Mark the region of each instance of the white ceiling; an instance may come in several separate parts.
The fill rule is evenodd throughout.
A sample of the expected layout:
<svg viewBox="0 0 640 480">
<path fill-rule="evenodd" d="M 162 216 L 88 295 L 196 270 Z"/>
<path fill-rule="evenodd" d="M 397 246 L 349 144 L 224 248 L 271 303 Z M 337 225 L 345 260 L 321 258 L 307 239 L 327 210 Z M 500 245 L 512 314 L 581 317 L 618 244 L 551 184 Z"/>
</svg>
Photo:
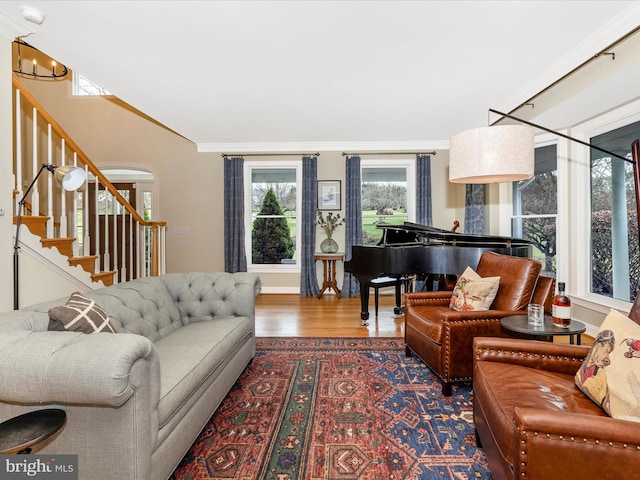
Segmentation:
<svg viewBox="0 0 640 480">
<path fill-rule="evenodd" d="M 248 1 L 0 1 L 0 34 L 8 38 L 33 32 L 26 41 L 115 94 L 129 104 L 197 144 L 200 151 L 280 151 L 303 150 L 446 148 L 450 136 L 460 131 L 487 124 L 489 107 L 509 112 L 640 23 L 640 2 L 632 1 Z M 24 5 L 39 9 L 46 17 L 41 26 L 27 21 L 21 16 Z M 639 95 L 636 89 L 618 88 L 616 93 L 628 99 Z"/>
</svg>

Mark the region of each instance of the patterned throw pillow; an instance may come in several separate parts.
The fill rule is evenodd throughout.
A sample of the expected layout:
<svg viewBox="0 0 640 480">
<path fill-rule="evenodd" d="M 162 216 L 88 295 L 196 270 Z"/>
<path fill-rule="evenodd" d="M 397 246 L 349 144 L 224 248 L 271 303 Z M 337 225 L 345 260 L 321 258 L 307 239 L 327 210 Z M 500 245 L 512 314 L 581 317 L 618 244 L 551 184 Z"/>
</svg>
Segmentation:
<svg viewBox="0 0 640 480">
<path fill-rule="evenodd" d="M 583 364 L 575 376 L 575 383 L 586 395 L 603 409 L 610 417 L 635 421 L 640 421 L 640 326 L 618 311 L 612 309 L 603 322 L 592 346 Z"/>
<path fill-rule="evenodd" d="M 500 277 L 490 277 L 482 278 L 471 268 L 468 266 L 458 279 L 453 291 L 449 306 L 452 309 L 458 311 L 480 311 L 489 309 L 497 293 L 499 287 Z"/>
<path fill-rule="evenodd" d="M 87 333 L 101 332 L 116 333 L 115 329 L 108 316 L 105 311 L 101 308 L 92 300 L 84 296 L 78 292 L 74 292 L 64 306 L 55 306 L 48 311 L 49 317 L 48 330 L 59 331 L 73 331 Z"/>
</svg>

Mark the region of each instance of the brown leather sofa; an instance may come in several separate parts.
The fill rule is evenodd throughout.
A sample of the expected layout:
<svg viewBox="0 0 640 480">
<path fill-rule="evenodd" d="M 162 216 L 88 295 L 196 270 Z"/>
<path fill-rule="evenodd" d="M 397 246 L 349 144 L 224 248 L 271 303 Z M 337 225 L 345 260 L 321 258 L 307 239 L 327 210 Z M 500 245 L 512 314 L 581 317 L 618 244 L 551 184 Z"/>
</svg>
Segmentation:
<svg viewBox="0 0 640 480">
<path fill-rule="evenodd" d="M 452 293 L 448 291 L 409 293 L 405 295 L 405 341 L 407 356 L 416 353 L 443 382 L 442 391 L 444 395 L 451 395 L 452 382 L 471 380 L 473 365 L 473 338 L 480 336 L 510 336 L 501 326 L 499 321 L 505 316 L 517 314 L 526 314 L 527 305 L 533 301 L 543 304 L 549 311 L 553 294 L 554 280 L 548 277 L 539 277 L 541 266 L 539 262 L 533 259 L 501 255 L 494 252 L 483 252 L 475 271 L 482 277 L 500 276 L 500 286 L 489 311 L 455 311 L 448 307 Z"/>
<path fill-rule="evenodd" d="M 636 478 L 640 469 L 640 425 L 636 422 L 611 418 L 575 386 L 574 377 L 590 347 L 517 339 L 493 338 L 475 338 L 474 343 L 474 370 L 473 379 L 474 401 L 474 420 L 479 441 L 485 453 L 494 480 L 511 479 L 546 480 L 589 479 L 606 480 Z M 629 317 L 640 325 L 640 297 L 637 298 Z"/>
</svg>

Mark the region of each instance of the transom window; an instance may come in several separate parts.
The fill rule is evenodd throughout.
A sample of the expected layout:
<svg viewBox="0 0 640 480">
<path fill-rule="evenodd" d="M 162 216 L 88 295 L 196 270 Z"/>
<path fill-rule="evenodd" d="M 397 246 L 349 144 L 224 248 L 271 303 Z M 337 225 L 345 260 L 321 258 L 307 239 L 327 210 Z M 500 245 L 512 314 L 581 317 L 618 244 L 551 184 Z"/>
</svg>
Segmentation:
<svg viewBox="0 0 640 480">
<path fill-rule="evenodd" d="M 78 96 L 99 96 L 112 95 L 108 91 L 90 80 L 82 75 L 75 72 L 73 72 L 73 95 Z"/>
</svg>

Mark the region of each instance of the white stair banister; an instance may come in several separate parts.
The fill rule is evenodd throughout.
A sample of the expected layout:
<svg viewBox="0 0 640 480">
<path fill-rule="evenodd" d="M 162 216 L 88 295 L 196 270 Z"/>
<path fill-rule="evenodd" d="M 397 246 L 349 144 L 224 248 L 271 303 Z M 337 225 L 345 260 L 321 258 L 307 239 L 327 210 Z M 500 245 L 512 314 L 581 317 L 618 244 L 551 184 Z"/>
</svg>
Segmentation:
<svg viewBox="0 0 640 480">
<path fill-rule="evenodd" d="M 68 238 L 69 236 L 67 220 L 66 193 L 65 189 L 60 189 L 60 209 L 59 226 L 59 230 L 58 237 Z M 65 144 L 64 137 L 61 140 L 61 166 L 66 165 Z"/>
<path fill-rule="evenodd" d="M 89 189 L 85 188 L 83 195 L 83 199 L 82 228 L 83 237 L 82 248 L 81 256 L 91 256 L 90 241 L 90 235 L 88 226 L 90 221 L 89 206 Z M 88 179 L 88 167 L 89 166 L 85 165 L 85 174 Z M 88 181 L 87 184 L 88 187 Z"/>
<path fill-rule="evenodd" d="M 16 105 L 15 110 L 15 130 L 16 140 L 15 145 L 16 163 L 14 179 L 15 179 L 15 189 L 17 193 L 15 200 L 14 211 L 17 211 L 19 202 L 23 195 L 23 191 L 22 187 L 23 179 L 22 162 L 23 164 L 22 151 L 22 138 L 21 119 L 22 115 L 20 90 L 16 89 L 15 95 L 16 95 L 15 99 Z"/>
<path fill-rule="evenodd" d="M 100 272 L 101 268 L 101 246 L 100 237 L 101 231 L 99 219 L 99 197 L 98 193 L 99 189 L 99 180 L 97 176 L 95 178 L 94 184 L 95 186 L 94 191 L 95 219 L 94 217 L 95 226 L 94 233 L 95 237 L 94 241 L 95 245 L 94 255 L 96 256 L 95 265 L 95 270 Z"/>
<path fill-rule="evenodd" d="M 119 265 L 118 258 L 119 260 L 118 237 L 118 228 L 117 224 L 118 208 L 119 205 L 117 203 L 115 197 L 111 197 L 112 201 L 113 223 L 113 269 L 116 273 L 114 280 L 116 282 L 118 282 L 119 276 Z"/>
<path fill-rule="evenodd" d="M 105 217 L 104 226 L 104 251 L 103 255 L 104 261 L 104 271 L 110 270 L 111 261 L 110 250 L 109 227 L 109 198 L 111 197 L 111 193 L 105 189 L 104 202 L 104 219 Z"/>
<path fill-rule="evenodd" d="M 51 238 L 55 237 L 54 230 L 53 196 L 53 175 L 47 175 L 47 215 L 48 217 L 46 225 L 46 234 L 47 238 Z M 47 126 L 47 163 L 53 166 L 52 149 L 52 141 L 51 126 L 49 123 Z"/>
<path fill-rule="evenodd" d="M 33 106 L 33 116 L 32 129 L 33 133 L 32 146 L 32 179 L 37 173 L 39 168 L 38 155 L 38 141 L 37 143 L 38 136 L 37 117 L 38 113 L 36 108 Z M 39 215 L 40 208 L 39 197 L 39 190 L 37 182 L 33 187 L 31 195 L 31 215 Z"/>
</svg>

